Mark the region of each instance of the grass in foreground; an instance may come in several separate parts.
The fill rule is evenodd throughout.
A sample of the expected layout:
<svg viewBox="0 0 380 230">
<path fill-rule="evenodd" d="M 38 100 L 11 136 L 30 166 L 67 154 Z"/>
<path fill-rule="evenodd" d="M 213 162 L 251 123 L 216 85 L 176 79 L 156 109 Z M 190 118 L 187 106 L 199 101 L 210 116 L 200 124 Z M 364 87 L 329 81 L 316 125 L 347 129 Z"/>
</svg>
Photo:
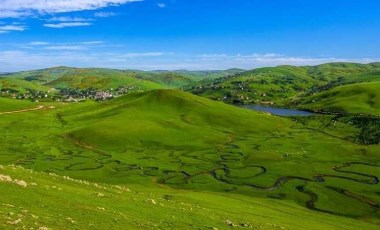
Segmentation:
<svg viewBox="0 0 380 230">
<path fill-rule="evenodd" d="M 14 166 L 0 166 L 0 188 L 2 192 L 0 199 L 0 229 L 16 229 L 31 228 L 43 230 L 50 229 L 114 229 L 228 229 L 232 227 L 239 229 L 377 229 L 377 226 L 349 219 L 311 211 L 292 203 L 276 200 L 263 199 L 230 194 L 176 190 L 165 187 L 159 187 L 131 185 L 113 185 L 91 182 L 58 176 L 54 174 L 40 173 Z"/>
</svg>

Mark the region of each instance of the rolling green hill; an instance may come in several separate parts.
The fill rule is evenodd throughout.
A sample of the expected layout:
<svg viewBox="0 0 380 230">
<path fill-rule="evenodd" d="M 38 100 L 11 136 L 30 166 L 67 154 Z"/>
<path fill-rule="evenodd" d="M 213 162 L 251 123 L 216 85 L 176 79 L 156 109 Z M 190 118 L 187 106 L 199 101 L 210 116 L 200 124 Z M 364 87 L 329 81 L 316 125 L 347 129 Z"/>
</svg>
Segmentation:
<svg viewBox="0 0 380 230">
<path fill-rule="evenodd" d="M 174 72 L 163 72 L 155 73 L 139 72 L 138 76 L 136 77 L 154 82 L 155 82 L 161 85 L 166 86 L 169 88 L 179 88 L 183 86 L 187 85 L 193 82 L 192 80 Z"/>
<path fill-rule="evenodd" d="M 78 228 L 89 226 L 128 226 L 133 229 L 148 227 L 189 229 L 194 228 L 228 228 L 232 226 L 243 228 L 303 228 L 319 229 L 323 218 L 324 229 L 376 229 L 380 223 L 379 210 L 380 162 L 378 158 L 380 135 L 377 117 L 368 115 L 380 115 L 379 95 L 380 83 L 379 64 L 332 63 L 313 67 L 282 66 L 271 68 L 263 68 L 214 79 L 194 80 L 177 72 L 124 71 L 104 69 L 65 69 L 51 77 L 31 78 L 9 76 L 0 78 L 9 87 L 24 89 L 32 86 L 49 88 L 108 89 L 123 85 L 136 87 L 137 91 L 105 102 L 86 101 L 79 103 L 33 103 L 0 98 L 0 164 L 21 166 L 34 172 L 12 166 L 0 167 L 0 187 L 7 195 L 0 199 L 0 226 L 6 228 L 35 225 L 39 227 L 70 224 Z M 281 105 L 319 111 L 350 113 L 350 115 L 318 115 L 310 117 L 284 118 L 229 105 L 205 97 L 232 103 L 241 102 Z M 65 200 L 70 206 L 50 207 L 62 194 L 62 190 L 66 193 Z M 188 90 L 204 97 L 178 90 L 161 89 L 181 87 L 189 83 Z M 125 194 L 115 186 L 127 186 L 134 192 Z M 31 204 L 28 199 L 40 202 L 46 209 Z M 20 193 L 20 188 L 26 193 L 22 198 L 16 199 L 14 194 Z M 300 222 L 290 217 L 292 215 L 307 217 Z M 186 203 L 191 209 L 180 209 L 179 203 Z M 58 217 L 48 216 L 51 212 L 64 214 Z M 68 176 L 76 180 L 62 181 L 63 176 Z M 99 224 L 99 215 L 108 219 Z M 26 209 L 34 215 L 21 214 Z M 40 110 L 26 110 L 40 106 Z M 76 212 L 69 212 L 74 205 Z M 35 221 L 33 216 L 43 217 Z M 33 183 L 44 186 L 29 186 Z M 196 217 L 197 224 L 191 225 Z M 205 211 L 213 213 L 212 218 Z M 49 175 L 37 172 L 54 173 Z"/>
<path fill-rule="evenodd" d="M 81 68 L 59 67 L 53 67 L 53 68 L 31 71 L 20 72 L 3 75 L 1 75 L 0 80 L 14 81 L 17 88 L 20 91 L 32 86 L 39 87 L 43 89 L 48 87 L 70 89 L 86 89 L 90 88 L 103 90 L 104 89 L 117 88 L 123 86 L 127 86 L 137 88 L 143 90 L 161 88 L 166 88 L 165 84 L 161 85 L 155 82 L 143 80 L 137 77 L 138 72 L 96 68 Z"/>
<path fill-rule="evenodd" d="M 337 112 L 350 113 L 361 114 L 365 113 L 369 114 L 380 115 L 380 81 L 376 82 L 359 83 L 346 85 L 335 87 L 326 91 L 301 99 L 299 106 L 301 108 L 305 108 L 311 110 L 318 111 Z"/>
<path fill-rule="evenodd" d="M 69 89 L 87 89 L 92 88 L 102 90 L 124 86 L 134 87 L 143 90 L 163 88 L 178 88 L 203 79 L 212 79 L 229 75 L 235 73 L 242 72 L 242 70 L 234 69 L 223 71 L 187 71 L 183 70 L 175 71 L 150 71 L 120 70 L 100 68 L 81 68 L 59 67 L 54 67 L 46 69 L 5 74 L 0 75 L 0 81 L 13 81 L 13 88 L 19 91 L 24 91 L 28 88 L 35 89 L 45 89 L 49 87 Z"/>
<path fill-rule="evenodd" d="M 121 86 L 128 86 L 136 88 L 142 90 L 148 90 L 153 89 L 162 88 L 163 86 L 153 82 L 139 79 L 137 79 L 135 75 L 121 71 L 117 70 L 105 69 L 76 69 L 74 73 L 67 74 L 55 80 L 49 82 L 45 85 L 56 88 L 63 88 L 86 89 L 90 88 L 99 89 L 104 89 L 117 88 Z"/>
<path fill-rule="evenodd" d="M 210 223 L 222 229 L 235 222 L 239 225 L 246 222 L 253 226 L 265 219 L 256 220 L 258 213 L 271 218 L 268 228 L 275 228 L 274 224 L 290 228 L 300 226 L 314 228 L 316 221 L 326 223 L 326 229 L 347 228 L 376 228 L 380 221 L 378 216 L 380 164 L 378 157 L 379 145 L 366 145 L 350 141 L 349 136 L 359 130 L 343 120 L 330 120 L 329 116 L 319 116 L 307 122 L 279 117 L 235 107 L 176 90 L 156 90 L 142 93 L 134 93 L 101 103 L 90 101 L 79 103 L 51 103 L 42 110 L 10 114 L 0 114 L 0 164 L 5 165 L 13 164 L 37 171 L 48 172 L 101 184 L 128 186 L 139 195 L 136 201 L 129 202 L 130 211 L 146 210 L 146 206 L 137 202 L 152 199 L 161 204 L 160 196 L 171 200 L 179 195 L 183 201 L 202 203 L 205 209 L 218 209 L 214 221 L 209 221 L 203 212 L 185 213 L 199 218 L 197 227 L 211 227 L 205 224 Z M 80 225 L 97 222 L 93 212 L 87 217 L 80 218 L 83 209 L 87 210 L 96 203 L 91 196 L 84 199 L 83 193 L 93 194 L 100 191 L 90 188 L 82 188 L 43 176 L 44 180 L 36 183 L 50 186 L 35 189 L 53 203 L 61 193 L 55 193 L 52 185 L 67 192 L 66 201 L 79 208 L 70 216 L 65 206 L 59 206 L 56 213 L 62 212 Z M 171 224 L 176 227 L 190 228 L 188 219 L 173 206 L 165 203 L 156 218 L 175 217 Z M 105 197 L 114 197 L 98 206 L 111 211 L 104 215 L 113 217 L 113 211 L 121 212 L 116 201 L 120 197 L 112 191 L 105 192 Z M 26 199 L 19 199 L 15 205 L 1 199 L 1 203 L 24 207 L 45 216 L 52 209 L 31 208 Z M 5 170 L 4 175 L 30 183 L 35 182 L 26 174 L 14 174 Z M 135 229 L 135 222 L 118 218 L 114 225 L 128 224 Z M 257 203 L 278 209 L 281 214 L 273 213 L 260 207 Z M 299 216 L 311 216 L 301 222 L 289 217 L 288 213 Z M 5 190 L 9 200 L 15 200 L 11 190 Z M 0 183 L 3 189 L 16 189 L 8 184 Z M 147 218 L 148 214 L 138 214 L 132 217 Z M 43 218 L 42 224 L 51 224 L 51 220 Z M 0 212 L 11 212 L 0 206 Z M 247 213 L 248 207 L 257 211 Z M 29 191 L 27 196 L 37 199 Z M 12 223 L 19 219 L 10 217 Z M 157 219 L 150 219 L 153 224 Z"/>
<path fill-rule="evenodd" d="M 189 79 L 190 79 L 195 82 L 207 79 L 215 79 L 224 77 L 235 74 L 244 72 L 246 70 L 240 69 L 229 69 L 227 70 L 215 70 L 201 71 L 197 71 L 181 70 L 171 71 L 173 72 Z"/>
<path fill-rule="evenodd" d="M 284 66 L 261 68 L 227 77 L 213 80 L 206 80 L 198 83 L 187 88 L 188 91 L 216 100 L 222 100 L 229 103 L 273 104 L 279 106 L 289 106 L 293 100 L 316 93 L 319 93 L 340 85 L 364 82 L 373 82 L 380 81 L 380 63 L 365 64 L 345 63 L 331 63 L 317 66 L 305 66 L 301 67 L 289 66 Z"/>
<path fill-rule="evenodd" d="M 52 67 L 52 68 L 37 70 L 29 71 L 25 71 L 0 75 L 0 77 L 4 77 L 15 78 L 21 79 L 39 84 L 43 84 L 57 79 L 65 75 L 75 72 L 76 70 L 75 68 L 65 67 Z"/>
<path fill-rule="evenodd" d="M 0 78 L 0 90 L 3 91 L 9 90 L 24 93 L 28 90 L 40 91 L 44 91 L 46 92 L 50 90 L 51 89 L 47 86 L 41 85 L 35 83 L 20 79 L 16 78 L 12 78 L 6 77 L 8 78 Z"/>
<path fill-rule="evenodd" d="M 145 93 L 125 96 L 101 105 L 89 106 L 82 115 L 76 111 L 72 121 L 89 124 L 82 128 L 76 129 L 71 134 L 79 140 L 91 144 L 96 144 L 102 148 L 122 151 L 128 148 L 144 148 L 148 150 L 150 145 L 155 149 L 196 149 L 209 148 L 217 143 L 224 143 L 229 139 L 226 133 L 235 130 L 242 132 L 251 132 L 270 133 L 280 128 L 282 123 L 286 124 L 287 120 L 262 114 L 255 114 L 250 111 L 234 107 L 174 90 L 158 90 Z M 273 128 L 272 124 L 280 124 Z M 254 120 L 247 123 L 250 118 Z M 63 112 L 63 116 L 69 114 Z M 195 140 L 189 143 L 189 139 Z"/>
</svg>

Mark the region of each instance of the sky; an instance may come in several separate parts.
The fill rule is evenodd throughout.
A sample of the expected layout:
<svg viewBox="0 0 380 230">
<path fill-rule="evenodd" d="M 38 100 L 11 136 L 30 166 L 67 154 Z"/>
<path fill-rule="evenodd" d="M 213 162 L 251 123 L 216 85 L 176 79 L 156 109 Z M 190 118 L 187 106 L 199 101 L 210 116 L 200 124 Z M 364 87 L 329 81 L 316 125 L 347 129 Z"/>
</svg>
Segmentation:
<svg viewBox="0 0 380 230">
<path fill-rule="evenodd" d="M 56 66 L 87 67 L 99 67 L 123 69 L 162 70 L 186 69 L 193 70 L 203 70 L 236 68 L 251 69 L 264 66 L 291 65 L 314 65 L 322 63 L 346 61 L 364 63 L 380 61 L 380 0 L 375 0 L 0 0 L 0 72 L 9 72 L 44 68 Z"/>
</svg>

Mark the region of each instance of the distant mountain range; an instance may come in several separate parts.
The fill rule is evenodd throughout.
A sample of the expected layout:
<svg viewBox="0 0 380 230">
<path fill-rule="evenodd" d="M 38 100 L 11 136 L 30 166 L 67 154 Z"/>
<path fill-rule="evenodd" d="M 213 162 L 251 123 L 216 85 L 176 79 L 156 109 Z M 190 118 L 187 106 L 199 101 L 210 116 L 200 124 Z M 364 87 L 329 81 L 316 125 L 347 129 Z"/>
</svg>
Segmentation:
<svg viewBox="0 0 380 230">
<path fill-rule="evenodd" d="M 377 85 L 380 81 L 380 63 L 363 64 L 349 63 L 330 63 L 316 66 L 283 66 L 263 68 L 256 69 L 216 79 L 206 79 L 187 86 L 187 90 L 195 94 L 229 103 L 266 104 L 285 107 L 290 107 L 297 106 L 311 110 L 318 111 L 361 112 L 369 112 L 380 111 L 380 91 Z M 344 89 L 344 93 L 340 91 Z M 347 105 L 351 105 L 348 109 Z"/>
<path fill-rule="evenodd" d="M 22 88 L 30 88 L 35 89 L 41 86 L 60 88 L 74 88 L 83 89 L 90 88 L 101 89 L 116 88 L 123 85 L 132 85 L 140 88 L 144 90 L 148 89 L 167 88 L 177 88 L 190 83 L 206 79 L 213 79 L 237 73 L 244 71 L 243 70 L 207 71 L 150 71 L 128 70 L 120 70 L 100 68 L 82 68 L 60 67 L 52 67 L 52 68 L 4 74 L 0 76 L 1 80 L 0 88 L 9 88 L 19 90 Z"/>
<path fill-rule="evenodd" d="M 247 71 L 240 69 L 197 71 L 181 70 L 170 71 L 162 70 L 151 71 L 107 69 L 103 68 L 84 68 L 56 67 L 38 70 L 25 71 L 0 75 L 0 90 L 7 90 L 23 92 L 29 89 L 39 91 L 47 91 L 52 88 L 59 89 L 90 89 L 101 90 L 114 89 L 120 87 L 128 87 L 138 91 L 144 91 L 156 89 L 167 89 L 180 88 L 198 95 L 230 103 L 265 104 L 286 107 L 295 106 L 306 109 L 317 111 L 360 112 L 353 107 L 348 108 L 344 101 L 348 103 L 354 97 L 360 94 L 356 102 L 358 104 L 357 108 L 363 108 L 372 113 L 377 109 L 379 92 L 376 88 L 377 84 L 360 84 L 368 82 L 380 82 L 380 63 L 361 64 L 353 63 L 330 63 L 316 66 L 284 66 L 260 68 Z M 352 90 L 357 87 L 362 91 Z M 342 89 L 347 93 L 339 93 Z M 333 101 L 330 97 L 335 97 Z"/>
</svg>

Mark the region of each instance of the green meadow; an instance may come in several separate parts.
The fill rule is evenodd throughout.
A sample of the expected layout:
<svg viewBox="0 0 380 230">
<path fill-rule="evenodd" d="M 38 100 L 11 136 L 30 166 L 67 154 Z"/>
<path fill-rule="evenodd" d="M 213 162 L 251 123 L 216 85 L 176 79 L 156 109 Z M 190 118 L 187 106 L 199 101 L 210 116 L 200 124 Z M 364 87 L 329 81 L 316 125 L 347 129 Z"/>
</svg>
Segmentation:
<svg viewBox="0 0 380 230">
<path fill-rule="evenodd" d="M 16 165 L 33 171 L 5 166 L 0 174 L 38 185 L 25 187 L 7 182 L 1 182 L 2 191 L 6 191 L 1 199 L 1 209 L 4 229 L 16 226 L 66 226 L 71 223 L 77 228 L 84 228 L 88 226 L 128 226 L 132 228 L 198 228 L 203 229 L 214 228 L 223 229 L 231 227 L 273 229 L 279 228 L 302 229 L 306 226 L 311 229 L 340 229 L 377 229 L 379 222 L 379 189 L 380 163 L 378 159 L 379 145 L 361 145 L 346 139 L 347 129 L 356 132 L 356 128 L 343 122 L 334 125 L 325 123 L 328 119 L 323 116 L 308 123 L 288 118 L 283 118 L 228 105 L 176 90 L 155 90 L 143 93 L 133 93 L 107 102 L 59 103 L 45 104 L 42 110 L 0 115 L 1 165 Z M 40 171 L 85 181 L 85 185 L 68 182 Z M 114 186 L 126 186 L 134 192 L 123 195 L 118 193 Z M 90 183 L 98 183 L 105 187 L 103 193 Z M 70 205 L 57 205 L 56 201 L 62 198 Z M 100 225 L 98 215 L 107 217 Z M 290 216 L 301 216 L 306 217 L 299 221 Z M 105 198 L 96 196 L 97 192 L 105 194 Z M 34 221 L 32 214 L 41 217 Z M 183 207 L 176 202 L 188 204 Z"/>
<path fill-rule="evenodd" d="M 0 219 L 0 229 L 108 229 L 190 229 L 378 229 L 380 225 L 380 165 L 379 98 L 378 63 L 370 65 L 334 63 L 312 67 L 298 67 L 284 66 L 260 69 L 244 72 L 240 70 L 192 72 L 183 71 L 163 72 L 124 71 L 101 69 L 77 69 L 62 67 L 4 75 L 0 80 L 12 79 L 20 83 L 15 89 L 31 84 L 35 87 L 81 89 L 95 88 L 101 90 L 127 85 L 138 87 L 137 91 L 103 102 L 88 100 L 76 103 L 58 102 L 33 102 L 0 97 Z M 272 105 L 321 112 L 308 117 L 282 117 L 227 104 L 243 98 L 240 102 L 261 104 L 272 100 Z M 227 96 L 231 100 L 216 101 Z M 169 88 L 182 88 L 187 91 Z"/>
<path fill-rule="evenodd" d="M 346 85 L 335 87 L 329 90 L 307 97 L 303 98 L 300 104 L 300 108 L 301 107 L 312 110 L 319 110 L 335 112 L 351 113 L 360 114 L 369 114 L 380 115 L 380 82 L 366 82 L 360 83 Z"/>
<path fill-rule="evenodd" d="M 29 101 L 17 101 L 12 99 L 4 98 L 0 97 L 0 112 L 15 111 L 13 110 L 22 109 L 27 109 L 37 107 L 35 103 L 27 102 Z"/>
</svg>

